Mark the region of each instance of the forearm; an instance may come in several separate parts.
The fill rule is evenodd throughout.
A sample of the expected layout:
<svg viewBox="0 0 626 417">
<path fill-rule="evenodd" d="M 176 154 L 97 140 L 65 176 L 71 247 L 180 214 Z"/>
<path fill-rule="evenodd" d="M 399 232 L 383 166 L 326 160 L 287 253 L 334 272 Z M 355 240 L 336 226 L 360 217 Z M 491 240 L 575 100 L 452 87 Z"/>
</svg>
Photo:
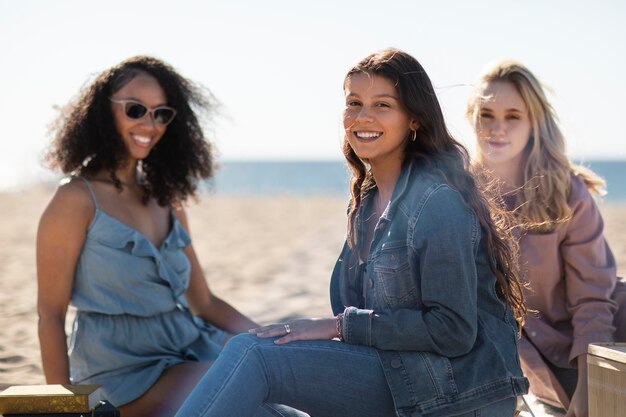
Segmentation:
<svg viewBox="0 0 626 417">
<path fill-rule="evenodd" d="M 405 309 L 378 312 L 350 307 L 345 310 L 343 336 L 346 343 L 368 345 L 384 350 L 413 351 L 428 351 L 451 357 L 457 356 L 467 353 L 473 346 L 477 331 L 471 320 L 462 320 L 451 315 L 432 312 L 428 313 L 415 309 Z"/>
<path fill-rule="evenodd" d="M 587 363 L 585 354 L 581 354 L 576 359 L 578 370 L 578 377 L 576 389 L 573 395 L 567 412 L 566 417 L 588 417 L 588 398 L 587 375 Z"/>
<path fill-rule="evenodd" d="M 210 302 L 203 312 L 199 314 L 203 320 L 233 334 L 244 333 L 248 332 L 248 330 L 259 327 L 259 325 L 244 315 L 227 302 L 216 296 L 212 296 Z"/>
<path fill-rule="evenodd" d="M 586 354 L 581 354 L 575 359 L 577 360 L 578 372 L 577 390 L 584 389 L 584 393 L 587 394 L 587 361 Z"/>
<path fill-rule="evenodd" d="M 59 320 L 49 319 L 40 319 L 38 331 L 41 351 L 43 369 L 47 384 L 66 384 L 70 383 L 69 374 L 69 362 L 67 352 L 67 348 L 66 335 L 64 329 L 64 323 Z"/>
<path fill-rule="evenodd" d="M 574 336 L 572 342 L 572 347 L 569 354 L 570 363 L 573 363 L 582 357 L 586 357 L 587 348 L 590 343 L 609 343 L 614 341 L 614 336 L 613 317 L 612 313 L 607 313 L 607 309 L 603 309 L 598 305 L 584 309 L 587 311 L 579 311 L 572 320 L 574 331 Z M 582 321 L 583 317 L 591 323 L 586 323 Z"/>
<path fill-rule="evenodd" d="M 618 306 L 611 297 L 617 282 L 616 273 L 616 261 L 603 235 L 604 224 L 600 213 L 593 199 L 582 182 L 572 180 L 571 199 L 572 216 L 565 229 L 565 234 L 559 248 L 560 261 L 565 279 L 566 305 L 572 317 L 573 341 L 569 359 L 572 364 L 581 356 L 585 356 L 590 342 L 611 342 L 614 330 L 613 318 Z"/>
</svg>

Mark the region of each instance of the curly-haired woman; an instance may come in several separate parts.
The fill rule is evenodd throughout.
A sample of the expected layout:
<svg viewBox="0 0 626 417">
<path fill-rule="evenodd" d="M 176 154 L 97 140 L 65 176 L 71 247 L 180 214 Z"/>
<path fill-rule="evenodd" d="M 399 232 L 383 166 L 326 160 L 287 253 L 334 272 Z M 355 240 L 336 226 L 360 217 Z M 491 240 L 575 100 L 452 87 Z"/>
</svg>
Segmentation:
<svg viewBox="0 0 626 417">
<path fill-rule="evenodd" d="M 186 216 L 181 203 L 194 194 L 199 181 L 213 174 L 211 146 L 205 139 L 196 111 L 211 111 L 211 103 L 199 88 L 160 60 L 142 56 L 129 59 L 103 72 L 79 94 L 58 120 L 55 139 L 47 156 L 51 166 L 71 175 L 58 189 L 42 216 L 38 230 L 37 250 L 39 334 L 45 376 L 48 383 L 93 383 L 102 385 L 102 395 L 119 407 L 123 416 L 171 416 L 220 352 L 228 335 L 244 332 L 257 325 L 210 291 L 191 243 Z M 77 309 L 68 351 L 64 327 L 67 308 L 71 302 Z M 276 415 L 267 409 L 280 407 L 265 405 L 259 409 L 259 415 Z"/>
</svg>

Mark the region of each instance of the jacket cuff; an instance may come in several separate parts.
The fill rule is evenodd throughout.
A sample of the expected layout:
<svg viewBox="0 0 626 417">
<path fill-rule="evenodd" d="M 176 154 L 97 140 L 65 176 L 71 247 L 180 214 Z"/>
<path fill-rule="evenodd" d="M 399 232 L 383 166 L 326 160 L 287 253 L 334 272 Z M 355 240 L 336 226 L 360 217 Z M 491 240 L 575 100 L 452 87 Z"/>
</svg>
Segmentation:
<svg viewBox="0 0 626 417">
<path fill-rule="evenodd" d="M 609 343 L 614 341 L 612 336 L 608 334 L 599 332 L 597 333 L 586 334 L 584 338 L 580 338 L 574 339 L 572 347 L 570 351 L 569 360 L 571 365 L 574 366 L 576 365 L 576 358 L 581 355 L 586 355 L 588 350 L 588 345 L 591 343 Z"/>
<path fill-rule="evenodd" d="M 343 336 L 344 342 L 351 344 L 355 344 L 368 346 L 372 346 L 372 318 L 373 310 L 361 309 L 354 307 L 348 307 L 344 310 L 343 327 Z"/>
</svg>

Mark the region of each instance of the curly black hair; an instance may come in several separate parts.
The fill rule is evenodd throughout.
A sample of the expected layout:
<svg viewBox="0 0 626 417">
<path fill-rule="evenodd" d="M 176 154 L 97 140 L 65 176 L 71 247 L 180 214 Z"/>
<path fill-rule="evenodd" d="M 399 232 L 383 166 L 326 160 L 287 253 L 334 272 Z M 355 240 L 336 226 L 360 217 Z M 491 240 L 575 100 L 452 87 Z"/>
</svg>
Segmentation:
<svg viewBox="0 0 626 417">
<path fill-rule="evenodd" d="M 122 184 L 114 173 L 127 162 L 128 155 L 120 135 L 116 128 L 109 98 L 140 73 L 147 73 L 156 79 L 165 93 L 168 105 L 178 110 L 176 116 L 168 126 L 162 138 L 141 163 L 145 177 L 144 202 L 154 197 L 160 205 L 165 206 L 184 201 L 189 196 L 194 196 L 200 180 L 210 178 L 214 172 L 212 146 L 205 138 L 197 112 L 202 111 L 209 115 L 214 109 L 215 100 L 208 91 L 180 75 L 169 65 L 156 58 L 145 56 L 136 56 L 126 60 L 98 75 L 93 82 L 83 87 L 75 99 L 66 106 L 52 127 L 53 141 L 45 156 L 45 160 L 52 169 L 59 169 L 66 174 L 94 175 L 101 171 L 108 171 L 114 184 L 121 190 Z"/>
</svg>

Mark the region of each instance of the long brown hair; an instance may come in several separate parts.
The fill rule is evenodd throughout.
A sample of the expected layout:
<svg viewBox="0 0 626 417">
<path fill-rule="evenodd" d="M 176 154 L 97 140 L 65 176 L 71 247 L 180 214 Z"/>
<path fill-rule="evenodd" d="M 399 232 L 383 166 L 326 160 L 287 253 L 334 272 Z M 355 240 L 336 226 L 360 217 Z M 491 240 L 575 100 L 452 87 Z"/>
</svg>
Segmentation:
<svg viewBox="0 0 626 417">
<path fill-rule="evenodd" d="M 396 49 L 385 49 L 364 58 L 348 71 L 344 83 L 354 74 L 362 73 L 384 77 L 395 84 L 401 102 L 407 114 L 419 123 L 415 141 L 407 140 L 404 152 L 404 164 L 417 161 L 437 171 L 445 178 L 449 185 L 459 192 L 467 205 L 473 210 L 479 221 L 485 234 L 486 249 L 490 256 L 490 266 L 496 277 L 496 288 L 499 295 L 511 308 L 520 329 L 523 323 L 526 310 L 520 283 L 516 244 L 508 229 L 502 221 L 502 211 L 478 189 L 475 181 L 469 170 L 469 155 L 466 149 L 450 135 L 446 127 L 443 114 L 430 79 L 423 68 L 416 59 L 406 53 Z M 373 177 L 344 137 L 343 151 L 352 175 L 350 188 L 351 194 L 351 202 L 348 217 L 348 241 L 352 249 L 356 248 L 356 218 L 364 196 L 375 184 Z"/>
</svg>

